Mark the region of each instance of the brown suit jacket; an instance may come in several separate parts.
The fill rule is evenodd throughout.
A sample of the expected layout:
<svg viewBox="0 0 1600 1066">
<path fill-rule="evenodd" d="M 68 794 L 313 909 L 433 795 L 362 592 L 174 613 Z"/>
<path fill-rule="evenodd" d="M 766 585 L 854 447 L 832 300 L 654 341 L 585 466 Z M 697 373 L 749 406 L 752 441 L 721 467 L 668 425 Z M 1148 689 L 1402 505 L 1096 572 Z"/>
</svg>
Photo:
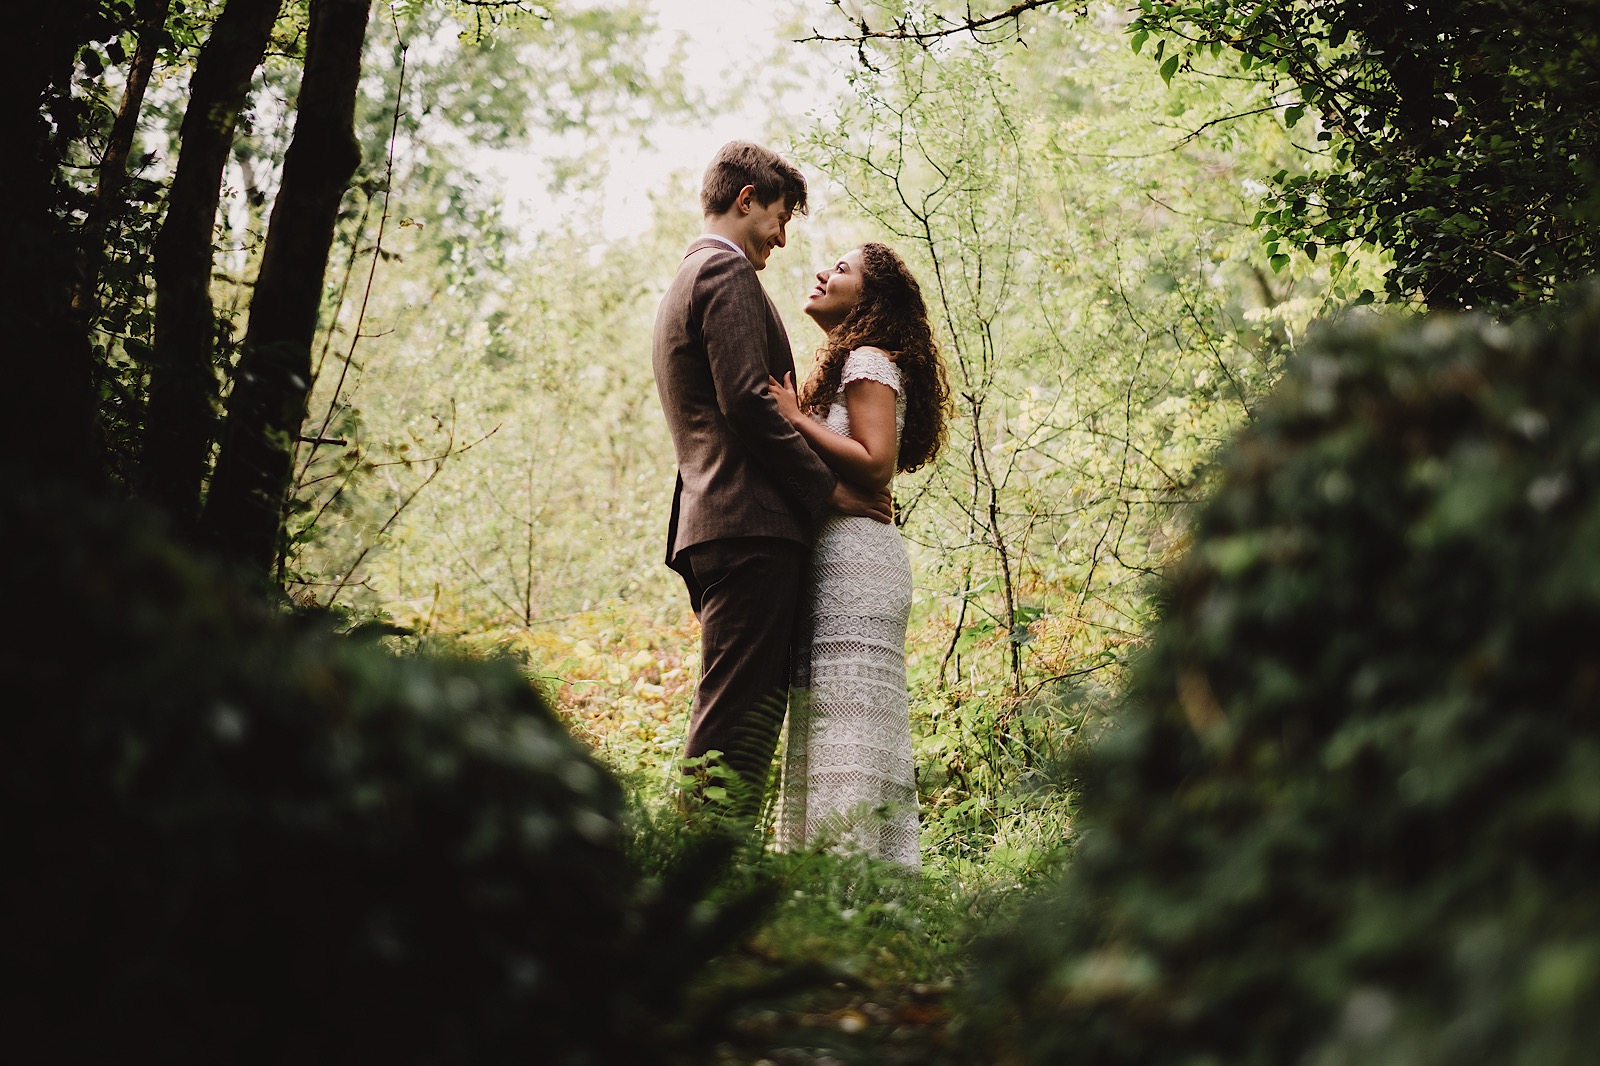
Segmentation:
<svg viewBox="0 0 1600 1066">
<path fill-rule="evenodd" d="M 781 379 L 795 369 L 790 345 L 780 317 L 747 258 L 714 238 L 703 237 L 692 243 L 658 310 L 654 328 L 653 367 L 658 393 L 674 444 L 679 472 L 668 536 L 666 563 L 681 572 L 678 553 L 699 543 L 733 537 L 762 536 L 786 539 L 809 545 L 816 520 L 823 516 L 837 478 L 782 416 L 768 390 L 768 375 Z"/>
</svg>

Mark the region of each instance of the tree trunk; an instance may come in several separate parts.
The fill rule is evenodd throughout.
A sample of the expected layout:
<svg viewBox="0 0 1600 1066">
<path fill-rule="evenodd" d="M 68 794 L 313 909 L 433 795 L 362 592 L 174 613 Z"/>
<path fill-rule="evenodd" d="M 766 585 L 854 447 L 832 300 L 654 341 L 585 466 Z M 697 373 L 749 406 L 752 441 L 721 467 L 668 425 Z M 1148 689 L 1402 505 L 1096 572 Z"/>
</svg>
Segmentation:
<svg viewBox="0 0 1600 1066">
<path fill-rule="evenodd" d="M 140 494 L 165 508 L 182 529 L 191 529 L 197 517 L 207 455 L 216 430 L 219 379 L 215 349 L 216 324 L 210 289 L 214 258 L 214 232 L 224 166 L 232 148 L 235 126 L 252 78 L 263 58 L 282 0 L 228 0 L 197 60 L 180 134 L 180 152 L 169 195 L 166 217 L 155 245 L 156 314 L 145 444 L 138 475 Z"/>
<path fill-rule="evenodd" d="M 11 49 L 0 69 L 0 145 L 7 145 L 7 160 L 0 173 L 0 321 L 4 321 L 7 383 L 14 402 L 5 420 L 4 447 L 12 469 L 9 480 L 62 480 L 92 487 L 102 486 L 107 471 L 96 417 L 93 355 L 84 324 L 70 307 L 76 272 L 76 245 L 55 185 L 61 142 L 71 131 L 53 131 L 44 110 L 60 115 L 78 50 L 110 31 L 95 0 L 55 0 L 18 8 L 10 24 L 21 46 Z"/>
<path fill-rule="evenodd" d="M 268 576 L 281 534 L 284 503 L 290 480 L 294 442 L 305 418 L 311 379 L 311 352 L 323 296 L 323 284 L 340 202 L 361 158 L 352 123 L 370 0 L 311 0 L 306 56 L 293 137 L 285 158 L 282 183 L 273 208 L 244 343 L 229 402 L 223 442 L 201 524 L 204 535 L 261 577 Z"/>
<path fill-rule="evenodd" d="M 88 210 L 81 237 L 82 261 L 72 307 L 86 324 L 92 324 L 99 316 L 98 287 L 100 271 L 106 256 L 106 242 L 111 220 L 119 205 L 127 177 L 127 164 L 145 94 L 161 44 L 166 40 L 165 25 L 171 0 L 138 0 L 136 7 L 136 46 L 129 68 L 122 102 L 109 134 L 99 167 L 99 183 Z"/>
</svg>

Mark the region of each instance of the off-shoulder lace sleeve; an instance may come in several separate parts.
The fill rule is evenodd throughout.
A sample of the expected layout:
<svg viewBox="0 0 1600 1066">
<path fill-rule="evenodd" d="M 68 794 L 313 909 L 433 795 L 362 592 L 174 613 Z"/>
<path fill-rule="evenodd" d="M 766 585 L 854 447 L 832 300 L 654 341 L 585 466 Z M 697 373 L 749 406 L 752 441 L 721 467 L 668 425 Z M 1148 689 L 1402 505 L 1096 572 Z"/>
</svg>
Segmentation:
<svg viewBox="0 0 1600 1066">
<path fill-rule="evenodd" d="M 902 391 L 900 371 L 893 361 L 876 348 L 857 348 L 849 353 L 842 368 L 840 379 L 840 388 L 855 380 L 871 380 L 888 386 L 898 393 Z"/>
</svg>

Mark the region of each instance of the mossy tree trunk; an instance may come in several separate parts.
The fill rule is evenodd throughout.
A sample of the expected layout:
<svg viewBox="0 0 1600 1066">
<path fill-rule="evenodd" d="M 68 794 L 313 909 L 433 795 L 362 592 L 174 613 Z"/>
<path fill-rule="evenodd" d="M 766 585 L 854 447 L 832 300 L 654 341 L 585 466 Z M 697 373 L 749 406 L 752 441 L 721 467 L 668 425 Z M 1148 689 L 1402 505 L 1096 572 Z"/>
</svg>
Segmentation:
<svg viewBox="0 0 1600 1066">
<path fill-rule="evenodd" d="M 311 381 L 311 348 L 318 322 L 328 258 L 340 202 L 361 157 L 352 126 L 370 0 L 312 0 L 305 62 L 294 135 L 285 158 L 282 183 L 271 216 L 245 340 L 228 405 L 228 419 L 202 522 L 202 534 L 264 578 L 270 569 L 282 530 L 283 504 L 290 480 L 294 444 L 305 416 Z"/>
<path fill-rule="evenodd" d="M 236 123 L 254 73 L 262 62 L 282 0 L 229 0 L 197 60 L 180 135 L 180 153 L 170 192 L 166 217 L 155 245 L 156 323 L 146 441 L 139 471 L 140 494 L 164 507 L 183 528 L 191 528 L 198 516 L 207 455 L 216 432 L 219 385 L 215 339 L 217 330 L 210 289 L 214 258 L 213 237 L 224 165 L 232 148 Z"/>
</svg>

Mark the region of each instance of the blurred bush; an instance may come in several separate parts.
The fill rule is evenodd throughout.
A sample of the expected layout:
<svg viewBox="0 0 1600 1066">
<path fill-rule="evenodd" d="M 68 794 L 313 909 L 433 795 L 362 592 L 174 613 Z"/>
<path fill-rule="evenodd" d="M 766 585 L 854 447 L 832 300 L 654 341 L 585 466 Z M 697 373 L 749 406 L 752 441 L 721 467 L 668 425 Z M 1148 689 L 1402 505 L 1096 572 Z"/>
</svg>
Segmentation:
<svg viewBox="0 0 1600 1066">
<path fill-rule="evenodd" d="M 1508 327 L 1475 317 L 1357 318 L 1325 331 L 1299 355 L 1280 388 L 1224 456 L 1217 492 L 1198 515 L 1192 544 L 1165 588 L 1163 617 L 1114 723 L 1077 763 L 1080 839 L 1061 882 L 1014 926 L 987 942 L 972 986 L 970 1035 L 983 1061 L 1112 1064 L 1589 1064 L 1600 1055 L 1600 565 L 1600 300 L 1592 296 L 1557 315 Z"/>
<path fill-rule="evenodd" d="M 748 877 L 724 890 L 733 845 L 708 838 L 683 843 L 684 861 L 637 861 L 624 852 L 621 789 L 560 726 L 513 664 L 399 653 L 264 601 L 174 546 L 142 512 L 39 491 L 12 490 L 0 511 L 0 555 L 8 563 L 12 634 L 0 647 L 0 866 L 0 952 L 8 972 L 2 1019 L 8 1056 L 19 1062 L 303 1063 L 662 1062 L 693 1053 L 715 1032 L 689 1001 L 700 968 L 756 920 L 764 889 Z"/>
</svg>

